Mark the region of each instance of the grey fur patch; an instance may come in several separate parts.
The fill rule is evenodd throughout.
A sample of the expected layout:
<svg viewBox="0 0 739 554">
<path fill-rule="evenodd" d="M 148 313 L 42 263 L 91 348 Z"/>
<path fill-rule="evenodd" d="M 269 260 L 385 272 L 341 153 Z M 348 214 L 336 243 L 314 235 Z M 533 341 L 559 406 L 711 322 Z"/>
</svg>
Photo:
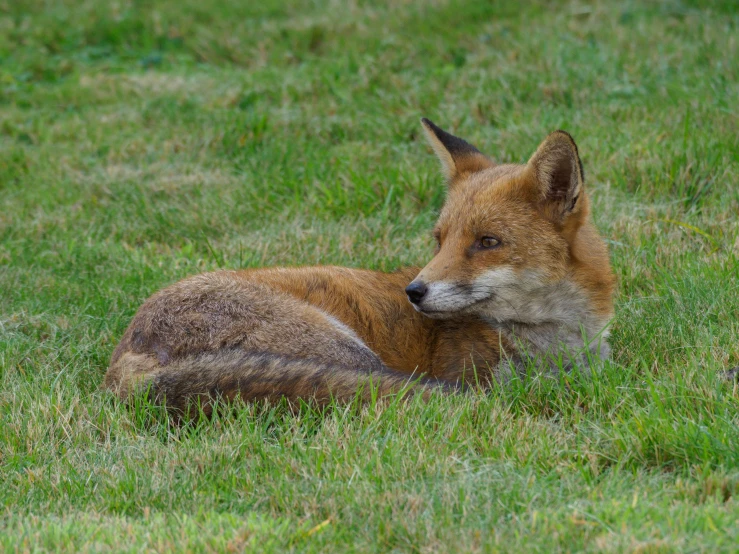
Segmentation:
<svg viewBox="0 0 739 554">
<path fill-rule="evenodd" d="M 494 276 L 483 276 L 480 280 L 492 289 L 489 299 L 478 305 L 483 317 L 499 330 L 506 339 L 515 345 L 519 351 L 514 360 L 514 365 L 521 371 L 533 365 L 540 369 L 555 372 L 560 368 L 569 368 L 574 364 L 584 366 L 589 358 L 608 358 L 610 351 L 607 341 L 609 321 L 592 314 L 589 301 L 577 285 L 568 279 L 550 284 L 544 283 L 537 274 L 532 272 L 517 274 L 512 271 L 507 274 L 498 270 Z M 502 364 L 507 366 L 507 361 L 503 360 Z"/>
</svg>

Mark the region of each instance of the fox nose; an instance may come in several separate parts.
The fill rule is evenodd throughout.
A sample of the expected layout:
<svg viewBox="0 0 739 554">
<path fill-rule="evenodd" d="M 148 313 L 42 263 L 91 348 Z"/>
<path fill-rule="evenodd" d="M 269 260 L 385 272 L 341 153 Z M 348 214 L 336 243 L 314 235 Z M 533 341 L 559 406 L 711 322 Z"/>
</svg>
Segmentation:
<svg viewBox="0 0 739 554">
<path fill-rule="evenodd" d="M 414 304 L 419 304 L 425 295 L 428 290 L 426 284 L 421 281 L 414 281 L 409 284 L 405 290 L 406 293 L 410 302 Z"/>
</svg>

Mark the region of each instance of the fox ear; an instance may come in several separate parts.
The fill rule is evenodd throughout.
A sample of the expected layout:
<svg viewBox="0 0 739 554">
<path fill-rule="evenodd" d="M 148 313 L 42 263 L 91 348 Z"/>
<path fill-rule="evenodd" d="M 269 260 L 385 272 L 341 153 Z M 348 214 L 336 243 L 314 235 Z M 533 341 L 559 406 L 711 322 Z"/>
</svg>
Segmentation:
<svg viewBox="0 0 739 554">
<path fill-rule="evenodd" d="M 552 216 L 556 219 L 562 220 L 572 212 L 579 210 L 584 180 L 583 170 L 576 144 L 571 135 L 564 131 L 558 130 L 549 135 L 542 143 L 528 162 L 528 166 L 536 182 L 538 200 L 547 206 Z"/>
<path fill-rule="evenodd" d="M 440 161 L 445 175 L 450 182 L 457 177 L 466 173 L 472 173 L 494 166 L 493 162 L 473 146 L 464 140 L 448 133 L 424 117 L 421 122 L 428 140 Z"/>
</svg>

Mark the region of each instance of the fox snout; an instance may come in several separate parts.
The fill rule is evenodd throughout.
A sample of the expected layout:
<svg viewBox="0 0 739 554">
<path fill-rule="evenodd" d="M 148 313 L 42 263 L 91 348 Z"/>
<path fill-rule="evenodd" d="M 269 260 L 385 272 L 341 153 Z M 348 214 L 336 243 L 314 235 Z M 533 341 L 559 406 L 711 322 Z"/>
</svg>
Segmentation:
<svg viewBox="0 0 739 554">
<path fill-rule="evenodd" d="M 424 282 L 420 280 L 414 280 L 406 287 L 405 291 L 410 302 L 415 305 L 419 305 L 428 291 L 428 288 Z"/>
<path fill-rule="evenodd" d="M 413 306 L 415 310 L 427 316 L 436 318 L 452 316 L 455 312 L 467 308 L 477 300 L 473 292 L 473 288 L 462 284 L 443 281 L 428 282 L 419 276 L 406 287 L 405 291 L 409 301 Z"/>
<path fill-rule="evenodd" d="M 483 313 L 494 307 L 496 311 L 506 311 L 506 306 L 520 305 L 527 295 L 542 286 L 539 280 L 535 275 L 526 276 L 517 274 L 512 268 L 504 266 L 487 270 L 471 279 L 430 279 L 424 271 L 406 287 L 405 291 L 409 301 L 416 311 L 433 318 L 447 318 L 464 313 Z"/>
</svg>

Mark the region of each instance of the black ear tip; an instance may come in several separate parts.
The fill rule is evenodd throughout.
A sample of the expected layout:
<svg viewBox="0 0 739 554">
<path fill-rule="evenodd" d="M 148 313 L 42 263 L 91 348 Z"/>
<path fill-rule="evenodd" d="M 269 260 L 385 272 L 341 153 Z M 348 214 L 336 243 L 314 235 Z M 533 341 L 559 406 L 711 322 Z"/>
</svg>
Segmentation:
<svg viewBox="0 0 739 554">
<path fill-rule="evenodd" d="M 456 138 L 438 126 L 433 122 L 427 118 L 423 117 L 421 121 L 426 130 L 431 132 L 433 134 L 443 142 L 448 141 L 448 138 Z"/>
<path fill-rule="evenodd" d="M 573 136 L 568 132 L 564 130 L 560 129 L 558 129 L 551 134 L 554 135 L 558 135 L 558 136 L 566 138 L 571 144 L 577 148 L 577 146 Z"/>
</svg>

